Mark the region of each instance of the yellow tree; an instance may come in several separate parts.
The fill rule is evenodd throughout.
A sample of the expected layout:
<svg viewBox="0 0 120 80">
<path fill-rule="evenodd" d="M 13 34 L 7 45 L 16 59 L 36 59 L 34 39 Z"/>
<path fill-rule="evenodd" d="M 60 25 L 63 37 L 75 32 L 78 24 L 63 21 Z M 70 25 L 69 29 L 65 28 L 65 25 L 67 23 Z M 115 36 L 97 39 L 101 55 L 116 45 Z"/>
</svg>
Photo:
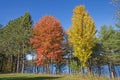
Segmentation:
<svg viewBox="0 0 120 80">
<path fill-rule="evenodd" d="M 79 57 L 77 58 L 79 59 L 81 63 L 81 67 L 86 67 L 86 63 L 92 53 L 92 48 L 96 45 L 94 44 L 98 41 L 97 40 L 95 36 L 96 30 L 95 25 L 93 20 L 89 15 L 87 11 L 86 11 L 84 6 L 82 4 L 81 6 L 77 6 L 74 10 L 72 20 L 72 26 L 68 31 L 68 37 L 69 41 L 73 46 L 74 53 L 73 53 L 75 57 Z"/>
</svg>

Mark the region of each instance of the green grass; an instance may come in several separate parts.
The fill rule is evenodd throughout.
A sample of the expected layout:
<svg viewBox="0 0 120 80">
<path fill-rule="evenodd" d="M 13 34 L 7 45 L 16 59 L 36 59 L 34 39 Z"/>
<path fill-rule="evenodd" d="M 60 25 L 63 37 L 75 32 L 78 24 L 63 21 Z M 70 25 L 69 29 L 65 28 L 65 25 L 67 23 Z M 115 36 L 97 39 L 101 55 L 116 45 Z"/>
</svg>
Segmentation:
<svg viewBox="0 0 120 80">
<path fill-rule="evenodd" d="M 62 76 L 56 75 L 40 74 L 0 74 L 0 80 L 62 80 Z"/>
<path fill-rule="evenodd" d="M 111 79 L 104 76 L 100 77 L 97 75 L 92 76 L 94 75 L 82 75 L 78 74 L 70 75 L 56 75 L 42 74 L 0 74 L 0 80 L 120 80 L 120 78 L 118 79 L 119 78 Z"/>
</svg>

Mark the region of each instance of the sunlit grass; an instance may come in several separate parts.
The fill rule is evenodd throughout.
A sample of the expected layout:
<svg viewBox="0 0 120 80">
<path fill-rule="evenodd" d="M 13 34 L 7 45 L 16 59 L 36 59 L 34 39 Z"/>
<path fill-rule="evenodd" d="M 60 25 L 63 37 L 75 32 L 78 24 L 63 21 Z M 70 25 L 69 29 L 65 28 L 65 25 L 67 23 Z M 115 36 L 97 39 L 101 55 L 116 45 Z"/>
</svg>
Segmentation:
<svg viewBox="0 0 120 80">
<path fill-rule="evenodd" d="M 74 74 L 68 74 L 62 75 L 64 74 L 59 75 L 55 75 L 45 74 L 18 74 L 14 73 L 16 74 L 0 74 L 0 80 L 120 80 L 120 77 L 119 79 L 117 78 L 111 79 L 107 77 L 103 76 L 99 77 L 101 76 L 88 74 L 87 75 L 77 74 L 72 75 Z"/>
</svg>

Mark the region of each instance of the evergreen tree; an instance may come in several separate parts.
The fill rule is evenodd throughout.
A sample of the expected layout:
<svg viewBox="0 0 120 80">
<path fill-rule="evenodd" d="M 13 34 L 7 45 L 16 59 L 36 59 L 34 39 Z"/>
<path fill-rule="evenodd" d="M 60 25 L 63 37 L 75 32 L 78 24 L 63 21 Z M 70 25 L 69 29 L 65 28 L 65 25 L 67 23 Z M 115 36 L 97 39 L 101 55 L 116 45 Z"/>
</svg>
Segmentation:
<svg viewBox="0 0 120 80">
<path fill-rule="evenodd" d="M 15 68 L 13 69 L 17 69 L 17 72 L 21 72 L 19 71 L 23 72 L 24 71 L 24 67 L 25 53 L 26 53 L 31 51 L 31 47 L 29 41 L 29 39 L 32 35 L 32 29 L 31 31 L 32 27 L 31 29 L 32 25 L 32 21 L 31 17 L 29 13 L 25 13 L 25 15 L 13 20 L 9 21 L 9 22 L 4 28 L 2 39 L 0 41 L 1 41 L 1 45 L 3 45 L 2 47 L 6 56 L 9 55 L 7 56 L 12 56 L 7 58 L 9 64 L 10 62 L 11 64 L 11 68 L 13 68 L 13 67 L 13 63 L 16 68 Z M 16 59 L 12 57 L 15 57 L 18 59 L 14 60 Z M 15 71 L 11 69 L 11 71 L 12 71 L 16 72 Z M 16 63 L 17 63 L 17 67 L 16 67 Z M 14 61 L 16 62 L 13 62 Z"/>
<path fill-rule="evenodd" d="M 116 55 L 116 51 L 115 53 L 116 49 L 113 47 L 115 47 L 115 43 L 113 42 L 117 39 L 115 39 L 116 34 L 116 30 L 112 29 L 114 28 L 110 26 L 111 27 L 108 27 L 104 25 L 103 27 L 102 25 L 100 32 L 100 36 L 99 36 L 102 46 L 103 47 L 106 60 L 106 64 L 108 64 L 111 75 L 111 77 L 114 77 L 115 75 L 115 71 L 114 64 L 116 64 L 116 60 L 114 56 Z"/>
</svg>

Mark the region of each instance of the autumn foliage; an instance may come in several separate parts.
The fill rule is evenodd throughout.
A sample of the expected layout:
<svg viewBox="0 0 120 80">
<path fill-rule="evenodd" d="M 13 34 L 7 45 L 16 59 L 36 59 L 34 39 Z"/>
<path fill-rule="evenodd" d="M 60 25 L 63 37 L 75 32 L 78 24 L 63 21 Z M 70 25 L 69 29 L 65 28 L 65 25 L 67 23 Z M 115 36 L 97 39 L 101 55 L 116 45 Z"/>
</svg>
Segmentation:
<svg viewBox="0 0 120 80">
<path fill-rule="evenodd" d="M 37 54 L 36 61 L 37 65 L 40 65 L 51 62 L 51 61 L 54 62 L 60 62 L 62 59 L 64 51 L 62 48 L 63 44 L 64 46 L 63 39 L 64 33 L 61 25 L 59 21 L 55 18 L 51 16 L 44 16 L 40 21 L 39 20 L 35 26 L 34 25 L 33 32 L 33 38 L 30 39 L 30 41 L 32 45 L 32 46 L 35 50 Z"/>
<path fill-rule="evenodd" d="M 77 6 L 74 10 L 72 20 L 72 26 L 68 31 L 69 42 L 72 44 L 73 44 L 74 56 L 77 57 L 78 57 L 78 58 L 81 62 L 81 66 L 83 67 L 87 67 L 86 66 L 87 61 L 92 53 L 92 49 L 95 45 L 97 41 L 96 39 L 95 32 L 96 34 L 96 30 L 93 19 L 92 19 L 88 13 L 85 9 L 85 7 L 81 5 L 82 6 Z"/>
</svg>

